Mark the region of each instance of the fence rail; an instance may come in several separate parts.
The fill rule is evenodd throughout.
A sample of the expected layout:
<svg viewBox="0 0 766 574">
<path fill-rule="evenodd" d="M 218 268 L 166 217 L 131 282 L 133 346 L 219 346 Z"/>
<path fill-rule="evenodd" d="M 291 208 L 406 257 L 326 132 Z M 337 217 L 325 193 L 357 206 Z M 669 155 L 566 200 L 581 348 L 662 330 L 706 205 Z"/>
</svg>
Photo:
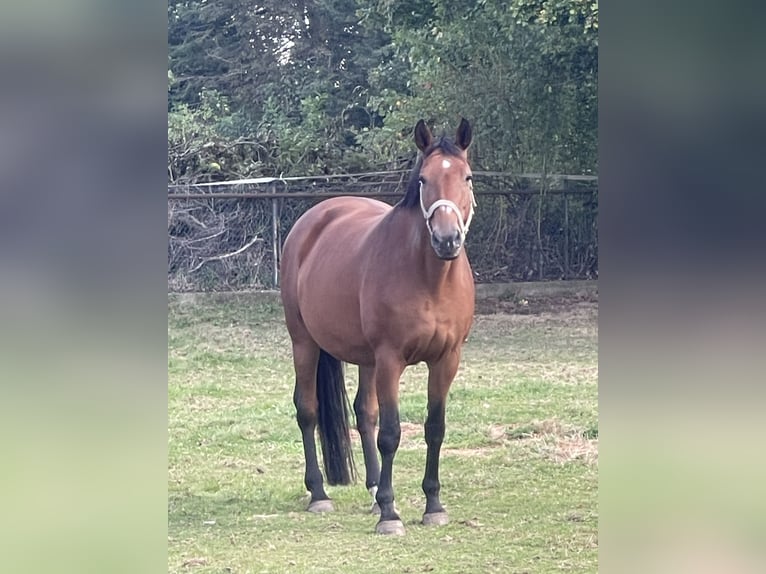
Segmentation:
<svg viewBox="0 0 766 574">
<path fill-rule="evenodd" d="M 365 174 L 252 179 L 168 187 L 168 286 L 171 291 L 212 291 L 276 287 L 279 283 L 278 269 L 283 237 L 298 217 L 315 202 L 342 195 L 377 198 L 392 203 L 402 195 L 410 171 L 390 171 Z M 598 273 L 596 216 L 597 212 L 598 181 L 595 176 L 569 175 L 512 174 L 493 172 L 474 172 L 474 190 L 479 204 L 467 247 L 478 282 L 596 278 Z"/>
<path fill-rule="evenodd" d="M 254 185 L 283 182 L 327 181 L 336 180 L 359 180 L 373 178 L 377 178 L 377 182 L 390 177 L 406 178 L 410 175 L 410 170 L 389 170 L 387 171 L 368 172 L 357 174 L 331 174 L 307 176 L 272 177 L 249 178 L 216 182 L 209 182 L 170 184 L 167 189 L 181 189 L 195 187 L 226 187 L 246 185 Z M 485 171 L 472 171 L 473 177 L 499 177 L 530 181 L 541 180 L 552 182 L 562 181 L 583 182 L 597 182 L 599 176 L 589 175 L 547 174 L 537 173 L 523 173 L 515 174 L 507 172 Z"/>
<path fill-rule="evenodd" d="M 184 194 L 180 193 L 168 194 L 168 200 L 211 199 L 277 199 L 281 198 L 306 199 L 323 199 L 341 196 L 350 196 L 380 198 L 390 198 L 401 197 L 401 191 L 395 192 L 356 192 L 334 191 L 310 192 L 275 192 L 237 193 L 192 193 Z M 529 188 L 525 189 L 503 190 L 486 190 L 474 192 L 478 196 L 501 195 L 537 195 L 543 193 L 558 195 L 592 194 L 593 190 L 561 189 L 544 190 L 540 188 Z"/>
</svg>

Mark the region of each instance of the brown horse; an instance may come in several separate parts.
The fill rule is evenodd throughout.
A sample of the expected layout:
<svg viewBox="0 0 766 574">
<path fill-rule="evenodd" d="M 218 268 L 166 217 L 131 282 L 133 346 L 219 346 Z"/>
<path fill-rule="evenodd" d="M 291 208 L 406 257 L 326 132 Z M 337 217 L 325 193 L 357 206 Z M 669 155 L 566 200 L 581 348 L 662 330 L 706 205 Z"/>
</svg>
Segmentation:
<svg viewBox="0 0 766 574">
<path fill-rule="evenodd" d="M 445 431 L 445 408 L 448 391 L 458 369 L 462 347 L 472 324 L 474 308 L 474 285 L 472 271 L 463 246 L 475 205 L 467 149 L 472 139 L 470 124 L 463 118 L 453 141 L 445 137 L 434 138 L 422 119 L 416 124 L 414 138 L 420 153 L 403 199 L 394 207 L 368 198 L 340 197 L 326 200 L 308 210 L 296 223 L 285 241 L 281 266 L 282 280 L 281 292 L 287 327 L 291 338 L 296 379 L 294 401 L 305 454 L 305 484 L 311 495 L 308 511 L 319 512 L 333 510 L 318 464 L 314 432 L 318 425 L 328 484 L 348 484 L 354 477 L 342 361 L 359 365 L 359 384 L 354 406 L 366 469 L 366 485 L 373 497 L 373 510 L 381 515 L 375 531 L 384 534 L 404 534 L 404 527 L 394 505 L 392 463 L 400 441 L 398 396 L 400 376 L 408 365 L 426 362 L 429 370 L 427 416 L 425 423 L 426 465 L 422 487 L 427 499 L 423 524 L 447 524 L 448 516 L 440 501 L 439 454 Z M 379 417 L 380 426 L 376 441 L 383 465 L 378 462 L 375 446 L 375 427 Z"/>
</svg>

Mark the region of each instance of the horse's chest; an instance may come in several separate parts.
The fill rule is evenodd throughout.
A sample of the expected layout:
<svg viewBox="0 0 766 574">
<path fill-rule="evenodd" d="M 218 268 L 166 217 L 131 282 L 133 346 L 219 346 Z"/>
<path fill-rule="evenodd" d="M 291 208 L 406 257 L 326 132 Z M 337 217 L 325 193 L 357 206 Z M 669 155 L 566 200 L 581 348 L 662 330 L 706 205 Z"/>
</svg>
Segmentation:
<svg viewBox="0 0 766 574">
<path fill-rule="evenodd" d="M 464 339 L 470 326 L 471 314 L 460 313 L 453 309 L 427 301 L 416 302 L 400 302 L 393 303 L 380 303 L 363 315 L 364 330 L 371 336 L 370 343 L 374 346 L 384 345 L 390 348 L 397 348 L 408 362 L 416 362 L 440 355 L 445 351 L 459 345 Z"/>
</svg>

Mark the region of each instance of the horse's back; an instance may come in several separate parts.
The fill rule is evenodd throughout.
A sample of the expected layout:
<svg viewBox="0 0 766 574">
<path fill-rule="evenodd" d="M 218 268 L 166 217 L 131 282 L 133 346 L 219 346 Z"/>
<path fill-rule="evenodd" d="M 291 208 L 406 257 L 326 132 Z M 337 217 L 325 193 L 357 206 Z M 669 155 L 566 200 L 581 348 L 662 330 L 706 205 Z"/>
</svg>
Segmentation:
<svg viewBox="0 0 766 574">
<path fill-rule="evenodd" d="M 304 213 L 295 224 L 285 240 L 282 256 L 283 285 L 295 279 L 295 273 L 304 269 L 308 273 L 310 268 L 320 265 L 324 268 L 335 263 L 341 264 L 348 259 L 352 259 L 355 251 L 360 247 L 367 235 L 392 207 L 384 203 L 367 198 L 353 197 L 336 197 L 319 203 Z"/>
<path fill-rule="evenodd" d="M 284 266 L 302 265 L 307 257 L 318 250 L 325 249 L 333 250 L 340 246 L 347 250 L 360 244 L 367 232 L 392 208 L 388 204 L 372 199 L 357 197 L 336 197 L 321 202 L 304 213 L 296 222 L 285 241 L 282 261 Z"/>
</svg>

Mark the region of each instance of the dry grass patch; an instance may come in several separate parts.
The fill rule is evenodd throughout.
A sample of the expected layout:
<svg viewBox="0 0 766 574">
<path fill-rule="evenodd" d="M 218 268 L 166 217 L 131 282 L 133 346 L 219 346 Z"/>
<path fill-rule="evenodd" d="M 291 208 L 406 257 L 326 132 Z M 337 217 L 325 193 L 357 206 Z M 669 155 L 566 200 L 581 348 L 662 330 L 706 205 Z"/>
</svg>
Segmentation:
<svg viewBox="0 0 766 574">
<path fill-rule="evenodd" d="M 597 429 L 585 430 L 566 425 L 554 419 L 518 425 L 490 425 L 487 430 L 487 437 L 492 441 L 499 444 L 507 445 L 512 442 L 521 441 L 525 447 L 549 460 L 560 464 L 576 461 L 581 461 L 593 466 L 598 463 L 598 446 Z"/>
<path fill-rule="evenodd" d="M 596 465 L 598 461 L 598 439 L 589 439 L 583 434 L 576 434 L 574 435 L 562 437 L 553 435 L 537 437 L 530 446 L 547 459 L 560 464 L 576 461 L 581 461 L 589 465 Z"/>
</svg>

